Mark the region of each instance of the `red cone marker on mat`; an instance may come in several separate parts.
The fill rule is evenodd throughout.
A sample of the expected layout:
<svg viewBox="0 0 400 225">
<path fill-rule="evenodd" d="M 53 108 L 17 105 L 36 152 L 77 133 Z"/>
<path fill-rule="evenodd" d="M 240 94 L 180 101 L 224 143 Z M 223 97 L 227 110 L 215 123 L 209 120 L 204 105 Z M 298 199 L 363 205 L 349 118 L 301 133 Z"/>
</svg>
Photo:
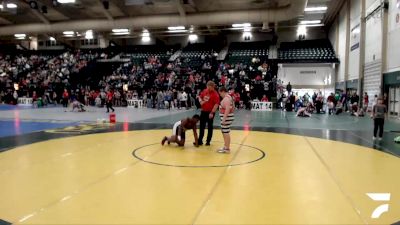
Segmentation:
<svg viewBox="0 0 400 225">
<path fill-rule="evenodd" d="M 110 113 L 109 115 L 109 119 L 110 123 L 116 123 L 116 114 L 114 113 Z"/>
</svg>

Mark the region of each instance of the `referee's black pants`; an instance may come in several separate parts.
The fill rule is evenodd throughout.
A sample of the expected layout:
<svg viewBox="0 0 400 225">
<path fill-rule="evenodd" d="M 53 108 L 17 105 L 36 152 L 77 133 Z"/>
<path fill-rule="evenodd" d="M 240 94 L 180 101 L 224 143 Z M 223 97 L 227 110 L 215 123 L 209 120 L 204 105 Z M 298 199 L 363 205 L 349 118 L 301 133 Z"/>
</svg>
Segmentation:
<svg viewBox="0 0 400 225">
<path fill-rule="evenodd" d="M 204 133 L 206 125 L 207 124 L 208 126 L 207 141 L 206 143 L 210 143 L 213 135 L 213 120 L 215 116 L 214 114 L 210 120 L 209 116 L 211 112 L 209 112 L 201 111 L 200 118 L 200 125 L 199 140 L 199 144 L 202 144 L 203 142 Z"/>
</svg>

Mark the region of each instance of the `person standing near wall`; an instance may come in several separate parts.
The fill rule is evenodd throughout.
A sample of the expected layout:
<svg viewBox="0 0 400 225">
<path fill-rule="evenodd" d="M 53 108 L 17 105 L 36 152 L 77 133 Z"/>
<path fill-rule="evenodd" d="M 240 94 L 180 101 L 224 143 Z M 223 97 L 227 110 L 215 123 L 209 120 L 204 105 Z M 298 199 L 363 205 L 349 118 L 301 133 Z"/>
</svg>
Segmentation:
<svg viewBox="0 0 400 225">
<path fill-rule="evenodd" d="M 292 91 L 292 84 L 291 86 L 290 82 L 288 82 L 287 89 L 286 87 L 288 94 L 288 96 L 290 96 Z"/>
<path fill-rule="evenodd" d="M 376 140 L 377 134 L 378 128 L 379 130 L 379 141 L 381 141 L 382 140 L 384 125 L 385 116 L 387 112 L 387 108 L 386 105 L 383 104 L 383 100 L 382 98 L 378 98 L 378 102 L 377 104 L 373 106 L 371 118 L 372 117 L 374 121 L 374 133 L 373 140 Z"/>
<path fill-rule="evenodd" d="M 200 125 L 200 131 L 198 144 L 202 146 L 203 142 L 204 132 L 206 124 L 208 125 L 208 132 L 207 136 L 206 145 L 209 146 L 212 138 L 213 132 L 213 120 L 220 101 L 219 96 L 216 90 L 215 89 L 215 83 L 211 81 L 207 81 L 207 88 L 200 93 L 199 100 L 201 106 Z"/>
<path fill-rule="evenodd" d="M 363 101 L 363 106 L 364 112 L 367 112 L 368 111 L 369 101 L 369 97 L 367 92 L 364 92 Z"/>
<path fill-rule="evenodd" d="M 63 106 L 65 109 L 65 113 L 66 111 L 67 106 L 68 108 L 69 94 L 68 92 L 67 89 L 64 89 L 64 91 L 62 95 L 62 100 Z"/>
<path fill-rule="evenodd" d="M 112 108 L 113 98 L 114 94 L 113 93 L 110 89 L 107 93 L 106 97 L 106 101 L 107 113 L 109 113 L 109 109 L 113 110 L 111 111 L 113 112 L 115 111 L 113 107 Z"/>
</svg>

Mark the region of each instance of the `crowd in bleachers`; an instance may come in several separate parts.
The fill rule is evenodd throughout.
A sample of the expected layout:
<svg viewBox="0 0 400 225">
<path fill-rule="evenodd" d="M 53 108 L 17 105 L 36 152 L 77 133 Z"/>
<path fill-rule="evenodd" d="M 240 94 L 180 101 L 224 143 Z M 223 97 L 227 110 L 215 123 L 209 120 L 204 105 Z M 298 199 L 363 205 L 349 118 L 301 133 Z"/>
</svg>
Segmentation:
<svg viewBox="0 0 400 225">
<path fill-rule="evenodd" d="M 82 68 L 86 66 L 88 61 L 101 57 L 105 58 L 108 56 L 103 53 L 87 51 L 76 51 L 74 52 L 67 52 L 57 55 L 52 54 L 37 56 L 39 55 L 31 55 L 29 58 L 17 56 L 14 60 L 9 56 L 4 57 L 1 63 L 1 67 L 2 71 L 0 81 L 0 101 L 10 104 L 17 104 L 17 97 L 31 97 L 35 101 L 39 100 L 39 105 L 42 105 L 54 102 L 60 102 L 60 97 L 65 87 L 70 89 L 72 76 L 76 76 Z M 26 68 L 24 69 L 17 69 L 19 68 Z"/>
<path fill-rule="evenodd" d="M 87 105 L 96 105 L 101 107 L 105 105 L 107 93 L 112 92 L 114 106 L 127 106 L 127 100 L 140 99 L 144 101 L 147 108 L 189 108 L 198 105 L 196 101 L 197 94 L 204 88 L 207 81 L 212 80 L 220 86 L 226 86 L 234 97 L 237 107 L 250 109 L 251 101 L 270 100 L 277 98 L 279 104 L 292 97 L 280 96 L 284 89 L 282 82 L 276 78 L 278 61 L 268 59 L 269 42 L 255 42 L 251 43 L 232 43 L 227 59 L 223 61 L 217 61 L 218 52 L 220 48 L 203 44 L 191 44 L 184 48 L 179 56 L 172 61 L 168 61 L 176 50 L 176 46 L 136 46 L 124 48 L 118 58 L 121 63 L 111 72 L 101 76 L 96 76 L 96 73 L 81 75 L 79 71 L 87 66 L 88 62 L 101 58 L 105 59 L 109 58 L 108 53 L 101 50 L 85 50 L 69 51 L 58 55 L 44 54 L 30 54 L 11 57 L 6 55 L 0 56 L 0 102 L 15 104 L 18 97 L 32 97 L 36 100 L 41 99 L 41 104 L 52 103 L 60 103 L 62 94 L 65 88 L 68 90 L 70 98 L 75 99 Z M 71 81 L 78 76 L 84 77 L 75 83 Z M 302 106 L 307 105 L 307 101 L 303 97 Z M 288 45 L 283 44 L 281 50 L 285 49 Z M 15 83 L 19 89 L 15 92 Z M 92 82 L 84 82 L 88 80 Z"/>
<path fill-rule="evenodd" d="M 99 81 L 98 88 L 105 90 L 114 90 L 114 99 L 121 99 L 114 104 L 118 105 L 127 105 L 126 100 L 137 99 L 142 99 L 146 107 L 159 109 L 164 108 L 189 108 L 198 105 L 196 99 L 199 92 L 204 89 L 207 81 L 212 80 L 220 86 L 226 86 L 235 97 L 237 107 L 250 108 L 250 101 L 253 99 L 262 99 L 263 95 L 269 96 L 273 96 L 277 87 L 276 83 L 277 81 L 271 66 L 265 61 L 248 62 L 231 64 L 222 62 L 217 62 L 214 50 L 208 46 L 204 45 L 192 45 L 183 50 L 182 55 L 173 62 L 163 63 L 158 59 L 159 55 L 148 55 L 147 60 L 139 64 L 134 60 L 124 63 L 117 68 L 111 75 L 102 77 Z"/>
</svg>

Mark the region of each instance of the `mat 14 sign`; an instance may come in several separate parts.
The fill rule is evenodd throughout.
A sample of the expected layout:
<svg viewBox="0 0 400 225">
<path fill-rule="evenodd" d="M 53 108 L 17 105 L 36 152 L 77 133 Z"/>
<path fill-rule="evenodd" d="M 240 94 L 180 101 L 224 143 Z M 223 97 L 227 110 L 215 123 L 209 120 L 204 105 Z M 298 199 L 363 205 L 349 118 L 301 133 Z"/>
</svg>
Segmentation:
<svg viewBox="0 0 400 225">
<path fill-rule="evenodd" d="M 31 98 L 18 98 L 18 105 L 29 105 L 29 106 L 33 105 L 33 99 Z"/>
<path fill-rule="evenodd" d="M 273 107 L 273 103 L 271 102 L 253 102 L 251 103 L 252 105 L 252 111 L 272 111 Z"/>
</svg>

